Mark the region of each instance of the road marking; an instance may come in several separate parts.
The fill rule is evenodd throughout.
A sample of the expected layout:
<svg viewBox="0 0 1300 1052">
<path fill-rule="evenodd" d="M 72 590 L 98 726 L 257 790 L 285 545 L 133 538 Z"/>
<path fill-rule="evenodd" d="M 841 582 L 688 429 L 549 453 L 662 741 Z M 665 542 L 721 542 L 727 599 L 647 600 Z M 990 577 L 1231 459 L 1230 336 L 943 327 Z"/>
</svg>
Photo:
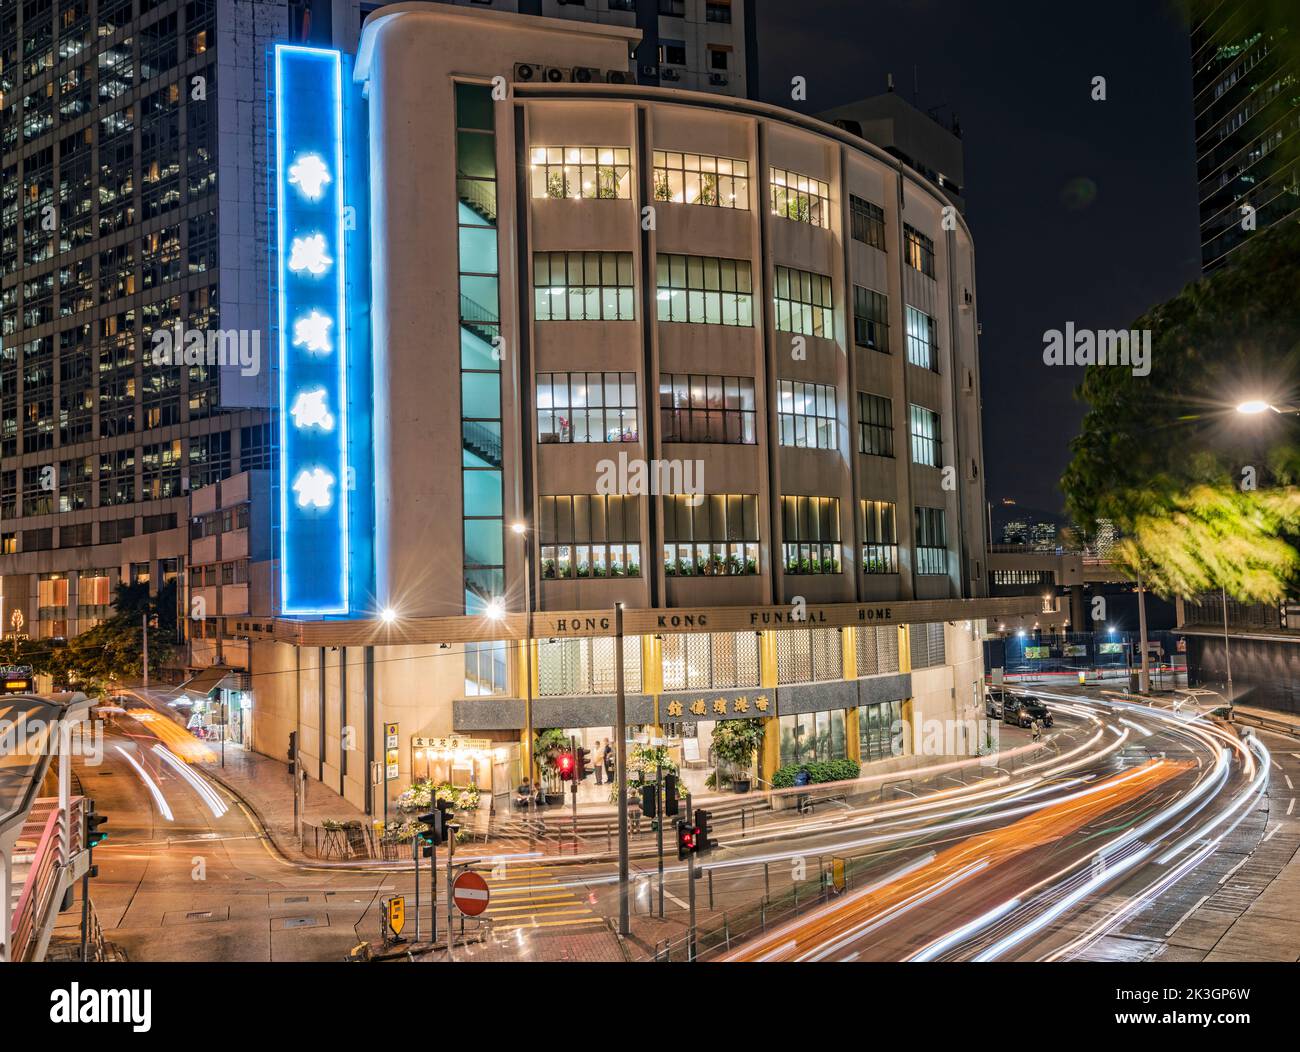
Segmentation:
<svg viewBox="0 0 1300 1052">
<path fill-rule="evenodd" d="M 1209 895 L 1204 895 L 1176 921 L 1174 925 L 1164 934 L 1164 938 L 1170 938 L 1178 929 L 1209 897 Z"/>
<path fill-rule="evenodd" d="M 1288 789 L 1293 790 L 1295 788 L 1289 775 L 1284 775 L 1285 780 L 1287 784 Z"/>
<path fill-rule="evenodd" d="M 504 907 L 489 907 L 484 914 L 500 915 L 507 914 L 534 914 L 538 915 L 570 913 L 588 913 L 592 912 L 584 907 L 580 909 L 572 909 L 577 903 L 559 903 L 534 909 L 530 906 Z M 519 917 L 507 917 L 506 920 L 517 919 Z"/>
<path fill-rule="evenodd" d="M 497 896 L 492 901 L 503 904 L 524 904 L 577 898 L 573 893 L 560 893 L 531 895 Z"/>
<path fill-rule="evenodd" d="M 1294 797 L 1290 799 L 1286 813 L 1288 816 L 1292 814 L 1294 810 L 1296 801 Z"/>
<path fill-rule="evenodd" d="M 604 918 L 590 917 L 592 918 L 575 918 L 570 920 L 534 922 L 526 922 L 495 925 L 496 929 L 501 931 L 529 928 L 546 928 L 560 926 L 571 926 L 589 924 L 595 924 L 604 925 Z"/>
<path fill-rule="evenodd" d="M 1263 838 L 1262 842 L 1266 842 L 1272 839 L 1272 837 L 1278 833 L 1281 827 L 1281 823 L 1277 823 Z"/>
<path fill-rule="evenodd" d="M 859 951 L 855 951 L 844 958 L 842 963 L 847 963 L 851 962 L 855 960 L 860 956 Z"/>
</svg>

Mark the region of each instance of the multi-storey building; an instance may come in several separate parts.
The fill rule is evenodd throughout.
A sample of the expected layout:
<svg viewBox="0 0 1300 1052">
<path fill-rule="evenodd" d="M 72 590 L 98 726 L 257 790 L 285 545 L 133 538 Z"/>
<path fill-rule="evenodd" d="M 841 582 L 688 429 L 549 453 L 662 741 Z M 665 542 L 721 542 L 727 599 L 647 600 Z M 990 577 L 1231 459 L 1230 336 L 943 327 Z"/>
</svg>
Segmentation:
<svg viewBox="0 0 1300 1052">
<path fill-rule="evenodd" d="M 375 770 L 386 771 L 390 790 L 429 764 L 428 739 L 443 739 L 438 764 L 500 795 L 519 781 L 529 726 L 608 740 L 614 721 L 616 606 L 622 606 L 628 722 L 645 732 L 656 726 L 687 758 L 719 719 L 763 719 L 762 780 L 789 761 L 840 757 L 907 765 L 888 743 L 898 720 L 963 722 L 981 716 L 983 619 L 1039 607 L 1040 598 L 987 599 L 973 248 L 968 230 L 941 190 L 889 154 L 829 124 L 761 103 L 594 77 L 588 82 L 510 81 L 517 63 L 611 71 L 625 68 L 636 30 L 405 3 L 369 17 L 356 59 L 289 47 L 277 54 L 276 172 L 281 346 L 280 594 L 277 615 L 252 637 L 256 746 L 276 755 L 296 730 L 306 772 L 376 812 Z"/>
<path fill-rule="evenodd" d="M 187 494 L 234 472 L 270 466 L 272 450 L 267 410 L 270 335 L 266 328 L 266 225 L 263 102 L 265 44 L 288 29 L 287 4 L 244 0 L 25 0 L 0 4 L 0 579 L 6 610 L 20 606 L 33 635 L 60 636 L 82 632 L 107 613 L 114 583 L 121 579 L 161 580 L 178 573 L 187 549 Z"/>
<path fill-rule="evenodd" d="M 1274 23 L 1283 6 L 1248 0 L 1199 0 L 1191 6 L 1193 87 L 1203 269 L 1207 271 L 1219 265 L 1253 233 L 1295 214 L 1300 205 L 1300 100 L 1295 87 L 1300 71 L 1295 40 L 1299 26 L 1293 12 L 1288 24 Z"/>
<path fill-rule="evenodd" d="M 475 10 L 491 10 L 636 29 L 641 35 L 633 44 L 631 67 L 617 69 L 618 80 L 758 98 L 757 0 L 434 0 Z M 351 19 L 347 36 L 335 33 L 335 40 L 346 49 L 354 47 L 363 19 L 386 4 L 386 0 L 350 0 L 362 17 Z M 524 76 L 573 78 L 579 80 L 590 77 L 590 70 L 538 66 L 535 62 Z"/>
</svg>

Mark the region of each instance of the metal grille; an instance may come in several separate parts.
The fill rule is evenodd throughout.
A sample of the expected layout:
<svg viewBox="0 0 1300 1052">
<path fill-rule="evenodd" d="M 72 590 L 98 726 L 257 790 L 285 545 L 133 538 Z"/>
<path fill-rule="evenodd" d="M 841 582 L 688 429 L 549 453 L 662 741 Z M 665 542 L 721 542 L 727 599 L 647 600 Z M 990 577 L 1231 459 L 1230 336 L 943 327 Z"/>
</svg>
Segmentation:
<svg viewBox="0 0 1300 1052">
<path fill-rule="evenodd" d="M 807 630 L 791 629 L 779 632 L 777 638 L 778 683 L 784 684 L 842 679 L 842 653 L 838 629 L 812 628 Z"/>
<path fill-rule="evenodd" d="M 718 689 L 759 686 L 759 636 L 751 632 L 666 635 L 662 642 L 663 690 Z"/>
<path fill-rule="evenodd" d="M 592 638 L 540 643 L 538 649 L 538 684 L 540 696 L 610 694 L 616 691 L 614 638 Z M 625 691 L 640 692 L 642 682 L 639 637 L 624 637 L 624 659 Z"/>
<path fill-rule="evenodd" d="M 898 671 L 898 633 L 895 627 L 860 626 L 855 629 L 855 643 L 857 658 L 857 675 L 861 677 Z"/>
<path fill-rule="evenodd" d="M 945 662 L 944 623 L 912 625 L 910 635 L 910 650 L 912 669 L 918 669 L 943 665 Z"/>
</svg>

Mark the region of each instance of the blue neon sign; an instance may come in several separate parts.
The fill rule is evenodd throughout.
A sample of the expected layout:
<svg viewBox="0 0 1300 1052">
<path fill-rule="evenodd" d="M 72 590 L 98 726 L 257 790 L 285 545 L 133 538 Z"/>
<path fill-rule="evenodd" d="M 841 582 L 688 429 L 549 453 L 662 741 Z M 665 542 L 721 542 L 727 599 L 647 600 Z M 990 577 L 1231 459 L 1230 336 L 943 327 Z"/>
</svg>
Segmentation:
<svg viewBox="0 0 1300 1052">
<path fill-rule="evenodd" d="M 275 107 L 275 198 L 277 233 L 278 359 L 279 368 L 281 612 L 300 615 L 346 614 L 349 609 L 349 520 L 347 288 L 344 197 L 342 57 L 338 51 L 279 44 L 274 49 Z"/>
</svg>

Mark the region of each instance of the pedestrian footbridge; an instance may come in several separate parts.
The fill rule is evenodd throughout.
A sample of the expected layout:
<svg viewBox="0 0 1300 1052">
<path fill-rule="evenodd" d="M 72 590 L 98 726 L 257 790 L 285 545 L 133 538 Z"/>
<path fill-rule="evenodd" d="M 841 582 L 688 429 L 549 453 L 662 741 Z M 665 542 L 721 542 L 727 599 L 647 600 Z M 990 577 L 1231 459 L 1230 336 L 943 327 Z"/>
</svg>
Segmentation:
<svg viewBox="0 0 1300 1052">
<path fill-rule="evenodd" d="M 73 883 L 87 872 L 90 858 L 85 847 L 83 798 L 71 793 L 73 745 L 81 742 L 81 726 L 89 717 L 90 700 L 82 693 L 43 696 L 23 695 L 0 697 L 0 962 L 43 960 L 58 913 L 70 903 Z"/>
</svg>

